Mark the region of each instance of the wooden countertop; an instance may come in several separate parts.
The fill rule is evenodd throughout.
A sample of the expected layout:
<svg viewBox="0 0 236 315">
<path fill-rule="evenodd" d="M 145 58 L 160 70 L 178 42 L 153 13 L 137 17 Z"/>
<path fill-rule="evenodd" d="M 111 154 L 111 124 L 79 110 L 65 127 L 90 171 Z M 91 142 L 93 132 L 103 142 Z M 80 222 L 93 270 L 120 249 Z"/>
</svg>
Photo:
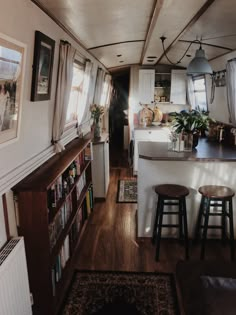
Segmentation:
<svg viewBox="0 0 236 315">
<path fill-rule="evenodd" d="M 92 139 L 93 146 L 94 145 L 101 144 L 109 140 L 109 134 L 107 133 L 101 133 L 101 137 L 97 139 Z"/>
<path fill-rule="evenodd" d="M 236 162 L 236 147 L 228 147 L 218 143 L 209 141 L 205 138 L 200 139 L 197 148 L 190 152 L 182 152 L 168 151 L 168 142 L 139 142 L 139 158 L 150 160 L 159 160 L 182 161 L 221 161 Z"/>
</svg>

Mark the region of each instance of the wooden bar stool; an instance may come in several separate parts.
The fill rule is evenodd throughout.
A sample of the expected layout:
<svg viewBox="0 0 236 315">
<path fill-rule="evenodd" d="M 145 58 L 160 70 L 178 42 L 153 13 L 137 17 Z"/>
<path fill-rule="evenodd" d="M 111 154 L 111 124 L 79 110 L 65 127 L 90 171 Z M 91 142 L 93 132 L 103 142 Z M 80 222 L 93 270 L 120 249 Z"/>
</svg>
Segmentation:
<svg viewBox="0 0 236 315">
<path fill-rule="evenodd" d="M 209 185 L 205 186 L 201 186 L 198 191 L 202 195 L 201 200 L 198 216 L 195 235 L 195 240 L 201 239 L 201 253 L 200 258 L 204 260 L 205 254 L 205 246 L 207 237 L 207 233 L 208 229 L 221 229 L 221 233 L 222 241 L 225 241 L 227 239 L 226 234 L 226 217 L 229 221 L 229 232 L 231 255 L 231 260 L 234 260 L 234 256 L 235 252 L 234 247 L 234 235 L 233 216 L 233 212 L 232 199 L 235 194 L 231 188 L 225 186 Z M 221 217 L 221 224 L 217 225 L 209 224 L 209 218 L 212 216 L 217 216 Z"/>
<path fill-rule="evenodd" d="M 162 228 L 177 227 L 179 228 L 179 238 L 185 240 L 185 256 L 187 260 L 189 256 L 188 245 L 188 231 L 187 222 L 186 201 L 185 197 L 189 194 L 189 190 L 184 186 L 172 184 L 163 184 L 155 186 L 155 191 L 158 195 L 158 200 L 157 204 L 155 220 L 154 224 L 152 241 L 154 245 L 157 240 L 156 249 L 156 256 L 155 258 L 158 262 L 159 258 L 160 245 Z M 178 215 L 178 224 L 163 224 L 163 215 Z M 174 211 L 170 210 L 164 211 L 164 206 L 178 206 L 178 209 Z"/>
</svg>

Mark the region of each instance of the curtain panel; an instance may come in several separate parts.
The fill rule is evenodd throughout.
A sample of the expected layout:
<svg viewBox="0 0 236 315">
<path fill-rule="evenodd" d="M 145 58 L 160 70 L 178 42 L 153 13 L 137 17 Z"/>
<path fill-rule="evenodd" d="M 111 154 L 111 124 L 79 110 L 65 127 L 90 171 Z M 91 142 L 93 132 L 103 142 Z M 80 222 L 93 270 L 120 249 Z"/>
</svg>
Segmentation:
<svg viewBox="0 0 236 315">
<path fill-rule="evenodd" d="M 62 137 L 66 121 L 67 111 L 69 100 L 73 75 L 73 64 L 76 50 L 67 42 L 61 41 L 59 51 L 59 62 L 57 82 L 55 103 L 54 110 L 53 128 L 52 133 L 52 137 L 54 148 L 55 154 L 64 150 L 64 146 L 61 142 L 61 137 Z"/>
<path fill-rule="evenodd" d="M 233 60 L 229 60 L 226 65 L 226 81 L 227 95 L 227 99 L 229 114 L 229 119 L 231 123 L 235 126 L 236 126 L 236 59 L 231 59 Z"/>
<path fill-rule="evenodd" d="M 78 118 L 78 134 L 79 134 L 85 130 L 86 130 L 86 126 L 87 122 L 90 128 L 90 121 L 89 123 L 90 118 L 90 114 L 89 107 L 90 107 L 89 100 L 89 91 L 91 79 L 91 76 L 93 64 L 90 60 L 86 60 L 84 76 L 83 87 L 82 97 L 81 104 L 79 104 L 78 111 L 82 111 L 83 113 L 82 118 L 79 120 Z"/>
<path fill-rule="evenodd" d="M 191 107 L 191 109 L 196 109 L 195 95 L 194 92 L 194 85 L 192 76 L 188 75 L 187 78 L 187 100 L 189 104 Z"/>
<path fill-rule="evenodd" d="M 93 102 L 98 105 L 100 105 L 102 93 L 103 86 L 105 75 L 105 71 L 103 69 L 99 68 L 98 67 L 96 82 L 94 97 L 94 101 Z"/>
</svg>

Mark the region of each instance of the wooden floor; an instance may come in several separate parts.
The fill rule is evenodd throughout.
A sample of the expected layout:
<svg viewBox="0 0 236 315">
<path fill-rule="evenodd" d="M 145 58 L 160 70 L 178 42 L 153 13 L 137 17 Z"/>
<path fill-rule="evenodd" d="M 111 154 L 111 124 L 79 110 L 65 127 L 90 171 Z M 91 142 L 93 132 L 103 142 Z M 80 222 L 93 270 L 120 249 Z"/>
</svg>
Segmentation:
<svg viewBox="0 0 236 315">
<path fill-rule="evenodd" d="M 160 259 L 159 263 L 155 261 L 155 248 L 151 243 L 150 238 L 140 239 L 136 239 L 136 218 L 137 204 L 120 203 L 116 203 L 117 187 L 119 179 L 132 176 L 131 168 L 118 167 L 117 166 L 110 169 L 110 184 L 106 200 L 95 204 L 94 210 L 88 221 L 86 229 L 82 237 L 79 247 L 75 266 L 77 269 L 100 270 L 132 271 L 167 272 L 174 272 L 177 261 L 184 258 L 184 246 L 180 244 L 177 240 L 165 240 L 161 241 Z M 222 246 L 221 241 L 209 241 L 206 248 L 206 259 L 229 260 L 229 246 Z M 199 245 L 190 246 L 190 259 L 193 260 L 199 259 L 200 251 Z"/>
</svg>

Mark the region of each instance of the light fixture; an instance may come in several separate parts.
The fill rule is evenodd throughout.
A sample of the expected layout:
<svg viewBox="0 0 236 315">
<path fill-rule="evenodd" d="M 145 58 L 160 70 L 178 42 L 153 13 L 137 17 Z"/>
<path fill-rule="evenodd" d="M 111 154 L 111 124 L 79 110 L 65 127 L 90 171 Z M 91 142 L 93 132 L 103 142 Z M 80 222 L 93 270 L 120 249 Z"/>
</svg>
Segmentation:
<svg viewBox="0 0 236 315">
<path fill-rule="evenodd" d="M 163 50 L 164 54 L 167 59 L 172 65 L 176 65 L 180 64 L 182 60 L 185 56 L 193 43 L 199 43 L 200 45 L 199 49 L 196 52 L 195 56 L 189 64 L 187 68 L 187 74 L 191 75 L 206 74 L 211 74 L 212 76 L 213 72 L 212 69 L 205 56 L 205 52 L 202 48 L 201 46 L 201 42 L 198 40 L 191 41 L 187 48 L 182 57 L 175 63 L 172 62 L 168 57 L 164 46 L 164 42 L 166 38 L 167 37 L 162 36 L 161 38 Z"/>
</svg>

